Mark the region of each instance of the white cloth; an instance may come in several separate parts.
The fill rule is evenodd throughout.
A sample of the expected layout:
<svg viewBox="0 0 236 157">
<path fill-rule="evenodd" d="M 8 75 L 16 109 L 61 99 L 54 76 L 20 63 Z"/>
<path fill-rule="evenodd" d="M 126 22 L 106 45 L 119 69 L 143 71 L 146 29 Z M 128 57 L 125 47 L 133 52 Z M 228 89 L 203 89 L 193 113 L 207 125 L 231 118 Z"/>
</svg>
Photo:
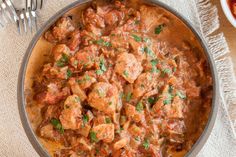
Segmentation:
<svg viewBox="0 0 236 157">
<path fill-rule="evenodd" d="M 0 157 L 36 157 L 38 155 L 31 145 L 22 127 L 18 112 L 17 97 L 17 81 L 19 68 L 24 54 L 29 43 L 33 36 L 33 34 L 24 35 L 22 36 L 18 35 L 17 30 L 15 25 L 10 24 L 5 28 L 0 30 Z M 217 67 L 220 72 L 220 76 L 224 76 L 226 74 L 221 71 L 226 71 L 228 66 L 222 63 L 226 62 L 231 64 L 229 58 L 225 57 L 227 53 L 227 47 L 222 34 L 211 36 L 210 34 L 217 29 L 219 24 L 217 20 L 217 9 L 209 4 L 208 0 L 161 0 L 174 8 L 191 21 L 198 31 L 202 32 L 213 54 L 216 59 L 221 58 L 217 62 L 219 63 Z M 228 88 L 222 87 L 222 99 L 215 125 L 211 134 L 207 142 L 199 154 L 198 157 L 236 157 L 236 141 L 235 141 L 231 125 L 232 121 L 229 121 L 228 108 L 231 104 L 233 99 L 227 97 L 227 91 L 231 91 L 229 87 Z M 76 0 L 49 0 L 44 9 L 39 13 L 40 18 L 39 22 L 41 27 L 55 12 Z M 232 74 L 225 79 L 221 79 L 221 83 L 226 86 L 233 82 L 226 82 L 229 81 Z M 229 72 L 233 72 L 229 68 Z M 223 53 L 224 57 L 221 57 Z"/>
</svg>

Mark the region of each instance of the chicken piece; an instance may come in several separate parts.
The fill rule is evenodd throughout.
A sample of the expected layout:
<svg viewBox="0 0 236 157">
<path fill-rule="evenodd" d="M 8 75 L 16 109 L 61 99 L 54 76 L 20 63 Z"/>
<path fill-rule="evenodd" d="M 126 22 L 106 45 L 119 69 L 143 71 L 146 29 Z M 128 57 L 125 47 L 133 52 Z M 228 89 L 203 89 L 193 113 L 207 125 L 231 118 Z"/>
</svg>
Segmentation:
<svg viewBox="0 0 236 157">
<path fill-rule="evenodd" d="M 57 141 L 60 139 L 60 133 L 55 130 L 54 129 L 53 125 L 52 124 L 48 124 L 40 128 L 39 132 L 40 136 L 41 136 L 50 140 Z"/>
<path fill-rule="evenodd" d="M 129 119 L 134 121 L 138 123 L 139 122 L 144 120 L 144 112 L 142 111 L 137 111 L 135 106 L 131 105 L 127 103 L 126 105 L 125 103 L 125 108 L 126 114 Z"/>
<path fill-rule="evenodd" d="M 64 129 L 73 129 L 71 130 L 79 129 L 81 127 L 82 123 L 81 106 L 79 97 L 77 95 L 73 95 L 68 97 L 67 98 L 64 104 L 64 109 L 61 113 L 61 116 L 59 118 L 61 122 Z"/>
<path fill-rule="evenodd" d="M 124 138 L 120 140 L 116 142 L 115 142 L 113 146 L 114 150 L 118 150 L 124 147 L 128 144 L 129 140 L 128 138 Z"/>
<path fill-rule="evenodd" d="M 114 139 L 114 124 L 101 124 L 92 128 L 93 132 L 95 132 L 96 136 L 98 140 L 102 140 L 106 143 L 111 143 Z"/>
<path fill-rule="evenodd" d="M 112 25 L 118 24 L 123 20 L 125 15 L 124 14 L 123 12 L 116 10 L 112 10 L 110 11 L 107 13 L 106 13 L 104 17 L 105 23 L 106 24 L 111 26 Z"/>
<path fill-rule="evenodd" d="M 68 47 L 69 47 L 71 51 L 74 51 L 78 49 L 79 47 L 80 42 L 81 44 L 81 39 L 80 30 L 76 29 L 78 30 L 73 31 L 69 36 L 69 39 L 66 43 Z"/>
<path fill-rule="evenodd" d="M 117 28 L 113 31 L 111 32 L 112 36 L 110 37 L 111 39 L 111 43 L 113 48 L 117 49 L 119 51 L 124 52 L 128 52 L 129 48 L 129 44 L 128 40 L 129 36 L 129 33 L 125 32 L 123 32 L 122 28 L 118 28 L 120 27 Z"/>
<path fill-rule="evenodd" d="M 159 73 L 155 73 L 145 72 L 147 73 L 142 73 L 137 79 L 134 84 L 134 88 L 133 95 L 136 99 L 137 98 L 152 90 L 152 88 L 156 86 L 157 84 L 157 79 L 159 75 Z"/>
<path fill-rule="evenodd" d="M 78 142 L 82 147 L 81 149 L 83 150 L 90 151 L 92 150 L 92 147 L 89 143 L 88 139 L 84 138 L 80 138 L 77 140 Z M 76 157 L 77 157 L 77 156 L 76 155 Z"/>
<path fill-rule="evenodd" d="M 65 40 L 69 33 L 70 33 L 75 30 L 75 26 L 74 28 L 72 21 L 69 17 L 63 17 L 59 19 L 56 23 L 54 27 L 50 30 L 46 32 L 44 36 L 46 40 L 48 40 L 50 42 L 62 42 L 60 41 Z"/>
<path fill-rule="evenodd" d="M 72 57 L 70 61 L 71 65 L 72 65 L 76 68 L 81 69 L 88 69 L 92 67 L 94 65 L 95 59 L 98 54 L 98 47 L 95 45 L 91 45 L 87 47 L 86 47 L 83 49 L 77 52 L 74 57 Z"/>
<path fill-rule="evenodd" d="M 133 51 L 133 53 L 137 59 L 138 61 L 142 62 L 143 59 L 145 59 L 145 52 L 143 51 L 144 49 L 144 44 L 141 42 L 139 42 L 135 41 L 133 37 L 130 37 L 128 43 L 129 41 L 129 45 L 130 44 Z"/>
<path fill-rule="evenodd" d="M 114 114 L 114 112 L 115 112 L 119 97 L 119 94 L 116 86 L 112 85 L 108 83 L 103 82 L 99 82 L 95 84 L 91 92 L 89 93 L 88 100 L 89 105 L 95 108 L 100 111 L 102 111 L 108 114 Z"/>
<path fill-rule="evenodd" d="M 173 100 L 172 104 L 168 105 L 164 105 L 163 108 L 163 109 L 165 113 L 168 118 L 184 118 L 183 111 L 184 107 L 183 105 L 183 101 L 177 96 L 175 96 Z"/>
<path fill-rule="evenodd" d="M 193 98 L 199 97 L 201 92 L 201 88 L 199 87 L 197 87 L 196 82 L 192 80 L 191 80 L 185 83 L 186 94 L 188 96 L 186 97 Z"/>
<path fill-rule="evenodd" d="M 130 134 L 134 137 L 140 137 L 144 136 L 144 130 L 140 127 L 139 127 L 135 124 L 134 124 L 130 126 L 128 130 Z"/>
<path fill-rule="evenodd" d="M 90 125 L 86 124 L 84 125 L 82 125 L 82 126 L 77 132 L 85 137 L 88 137 L 91 127 Z"/>
<path fill-rule="evenodd" d="M 52 83 L 50 83 L 47 87 L 47 91 L 40 93 L 36 96 L 36 100 L 40 101 L 41 103 L 45 103 L 51 105 L 55 104 L 59 102 L 65 98 L 70 94 L 70 91 L 68 87 L 63 87 L 65 88 L 59 89 L 59 88 L 56 84 Z"/>
<path fill-rule="evenodd" d="M 158 13 L 156 9 L 157 8 L 151 7 L 153 8 L 144 5 L 140 7 L 141 21 L 140 23 L 142 24 L 142 30 L 146 32 L 147 32 L 153 28 L 157 23 L 159 23 L 158 19 L 159 20 L 163 15 L 163 14 Z"/>
<path fill-rule="evenodd" d="M 92 76 L 89 72 L 84 72 L 86 73 L 82 76 L 79 76 L 76 81 L 76 83 L 77 81 L 82 90 L 89 88 L 92 84 L 96 82 L 96 78 Z"/>
<path fill-rule="evenodd" d="M 130 83 L 134 83 L 134 82 L 141 73 L 143 69 L 141 65 L 137 60 L 133 54 L 125 53 L 121 53 L 117 58 L 117 59 L 115 67 L 115 72 L 116 72 L 120 75 L 126 80 Z"/>
<path fill-rule="evenodd" d="M 71 87 L 72 93 L 78 95 L 81 101 L 84 101 L 87 97 L 85 91 L 81 89 L 78 83 L 77 83 L 75 78 L 70 78 L 69 83 Z"/>
<path fill-rule="evenodd" d="M 83 22 L 85 26 L 89 24 L 91 24 L 99 28 L 104 28 L 105 26 L 105 24 L 104 19 L 97 14 L 96 14 L 95 10 L 91 9 L 93 8 L 88 8 L 83 14 Z"/>
<path fill-rule="evenodd" d="M 53 54 L 55 60 L 58 61 L 60 58 L 61 60 L 62 54 L 64 54 L 68 56 L 74 55 L 73 54 L 68 47 L 64 44 L 58 44 L 54 46 L 52 50 L 52 54 Z"/>
</svg>

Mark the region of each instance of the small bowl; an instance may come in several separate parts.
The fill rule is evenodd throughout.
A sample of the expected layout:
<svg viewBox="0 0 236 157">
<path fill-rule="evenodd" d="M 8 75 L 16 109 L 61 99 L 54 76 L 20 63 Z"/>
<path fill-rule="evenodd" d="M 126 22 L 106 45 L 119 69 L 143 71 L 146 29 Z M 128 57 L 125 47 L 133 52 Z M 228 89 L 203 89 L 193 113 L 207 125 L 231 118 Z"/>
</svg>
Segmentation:
<svg viewBox="0 0 236 157">
<path fill-rule="evenodd" d="M 234 17 L 232 12 L 231 11 L 230 7 L 228 3 L 228 0 L 221 0 L 221 5 L 224 13 L 230 23 L 236 28 L 236 18 Z"/>
</svg>

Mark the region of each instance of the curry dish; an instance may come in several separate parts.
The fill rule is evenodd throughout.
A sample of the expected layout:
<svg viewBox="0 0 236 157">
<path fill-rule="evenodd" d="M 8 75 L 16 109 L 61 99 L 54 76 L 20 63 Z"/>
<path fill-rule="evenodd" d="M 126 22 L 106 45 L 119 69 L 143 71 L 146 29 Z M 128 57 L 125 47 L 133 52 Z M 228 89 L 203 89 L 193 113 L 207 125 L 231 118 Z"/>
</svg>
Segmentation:
<svg viewBox="0 0 236 157">
<path fill-rule="evenodd" d="M 140 4 L 129 1 L 113 1 L 108 3 L 98 1 L 88 5 L 80 11 L 66 14 L 47 30 L 40 40 L 48 45 L 48 51 L 39 50 L 47 58 L 34 75 L 33 80 L 31 97 L 27 99 L 28 104 L 27 109 L 29 118 L 38 137 L 50 154 L 56 157 L 149 157 L 166 157 L 183 156 L 190 150 L 201 134 L 204 128 L 211 110 L 212 96 L 212 78 L 208 63 L 201 47 L 194 35 L 177 17 L 160 7 L 147 4 Z"/>
</svg>

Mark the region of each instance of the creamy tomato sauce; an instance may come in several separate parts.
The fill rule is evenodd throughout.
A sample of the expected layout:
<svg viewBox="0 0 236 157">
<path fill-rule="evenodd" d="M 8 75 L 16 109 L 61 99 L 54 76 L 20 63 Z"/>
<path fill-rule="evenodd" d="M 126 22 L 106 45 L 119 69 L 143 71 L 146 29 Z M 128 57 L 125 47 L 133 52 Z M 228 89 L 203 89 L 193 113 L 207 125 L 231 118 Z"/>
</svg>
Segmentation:
<svg viewBox="0 0 236 157">
<path fill-rule="evenodd" d="M 30 83 L 27 82 L 27 110 L 34 130 L 45 147 L 52 156 L 61 157 L 88 157 L 99 156 L 104 157 L 108 156 L 119 157 L 157 157 L 184 156 L 197 140 L 205 127 L 211 107 L 212 97 L 212 79 L 206 58 L 200 45 L 191 31 L 176 17 L 162 8 L 132 1 L 115 1 L 107 3 L 99 2 L 80 8 L 68 13 L 59 19 L 44 35 L 37 43 L 32 58 L 45 58 L 40 61 L 30 61 L 31 68 L 27 69 L 27 77 Z"/>
</svg>

